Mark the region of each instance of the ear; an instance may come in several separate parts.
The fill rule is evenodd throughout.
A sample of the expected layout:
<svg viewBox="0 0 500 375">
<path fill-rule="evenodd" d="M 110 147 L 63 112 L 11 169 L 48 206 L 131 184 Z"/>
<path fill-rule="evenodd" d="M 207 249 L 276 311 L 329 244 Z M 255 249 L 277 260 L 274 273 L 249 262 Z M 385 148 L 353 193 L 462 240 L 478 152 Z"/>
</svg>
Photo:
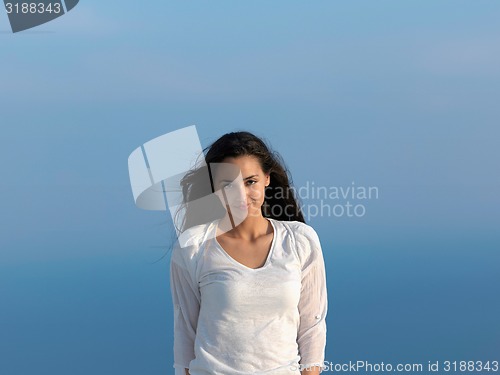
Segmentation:
<svg viewBox="0 0 500 375">
<path fill-rule="evenodd" d="M 270 182 L 270 174 L 267 174 L 266 177 L 265 183 L 265 187 L 269 186 Z"/>
</svg>

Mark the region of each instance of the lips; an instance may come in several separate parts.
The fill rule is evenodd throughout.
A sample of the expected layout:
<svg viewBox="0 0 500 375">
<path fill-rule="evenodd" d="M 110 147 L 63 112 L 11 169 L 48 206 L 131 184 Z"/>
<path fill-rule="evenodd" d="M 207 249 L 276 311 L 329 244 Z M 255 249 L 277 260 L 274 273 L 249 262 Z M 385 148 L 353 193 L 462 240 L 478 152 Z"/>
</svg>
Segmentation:
<svg viewBox="0 0 500 375">
<path fill-rule="evenodd" d="M 244 202 L 239 202 L 241 203 L 237 203 L 230 205 L 236 209 L 241 210 L 248 210 L 250 204 L 248 204 Z"/>
</svg>

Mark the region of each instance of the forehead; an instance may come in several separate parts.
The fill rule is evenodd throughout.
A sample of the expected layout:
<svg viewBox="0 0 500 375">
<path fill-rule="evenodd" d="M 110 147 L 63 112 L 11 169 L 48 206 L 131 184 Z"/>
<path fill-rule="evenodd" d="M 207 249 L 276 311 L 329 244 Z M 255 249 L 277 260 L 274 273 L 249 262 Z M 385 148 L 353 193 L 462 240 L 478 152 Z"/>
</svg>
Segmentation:
<svg viewBox="0 0 500 375">
<path fill-rule="evenodd" d="M 223 160 L 221 165 L 222 167 L 217 168 L 215 172 L 216 179 L 226 179 L 224 178 L 234 179 L 237 174 L 241 171 L 242 178 L 254 175 L 264 175 L 258 159 L 254 156 L 241 156 L 237 157 L 228 157 Z"/>
<path fill-rule="evenodd" d="M 232 157 L 228 157 L 223 160 L 223 163 L 228 163 L 233 164 L 237 166 L 243 171 L 244 169 L 247 170 L 262 171 L 258 158 L 254 156 L 248 155 L 244 155 L 246 156 Z"/>
</svg>

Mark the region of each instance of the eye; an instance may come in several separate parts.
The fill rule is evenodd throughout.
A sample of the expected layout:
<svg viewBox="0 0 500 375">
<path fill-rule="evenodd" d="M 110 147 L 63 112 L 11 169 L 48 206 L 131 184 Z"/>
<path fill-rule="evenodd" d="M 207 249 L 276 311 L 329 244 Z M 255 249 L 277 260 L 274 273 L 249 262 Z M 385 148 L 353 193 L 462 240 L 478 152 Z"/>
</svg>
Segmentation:
<svg viewBox="0 0 500 375">
<path fill-rule="evenodd" d="M 246 183 L 247 186 L 250 186 L 258 182 L 254 180 L 247 180 Z"/>
</svg>

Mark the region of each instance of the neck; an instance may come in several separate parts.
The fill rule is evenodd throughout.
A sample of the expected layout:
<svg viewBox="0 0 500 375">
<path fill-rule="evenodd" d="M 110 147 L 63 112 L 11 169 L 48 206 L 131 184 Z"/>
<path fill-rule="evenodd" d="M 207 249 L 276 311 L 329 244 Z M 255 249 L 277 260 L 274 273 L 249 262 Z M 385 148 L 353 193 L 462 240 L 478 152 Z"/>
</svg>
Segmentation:
<svg viewBox="0 0 500 375">
<path fill-rule="evenodd" d="M 257 238 L 262 235 L 267 233 L 269 228 L 269 221 L 260 214 L 255 216 L 247 216 L 243 222 L 233 228 L 231 221 L 228 215 L 223 218 L 219 224 L 219 228 L 220 228 L 231 236 L 248 240 L 252 240 Z"/>
</svg>

